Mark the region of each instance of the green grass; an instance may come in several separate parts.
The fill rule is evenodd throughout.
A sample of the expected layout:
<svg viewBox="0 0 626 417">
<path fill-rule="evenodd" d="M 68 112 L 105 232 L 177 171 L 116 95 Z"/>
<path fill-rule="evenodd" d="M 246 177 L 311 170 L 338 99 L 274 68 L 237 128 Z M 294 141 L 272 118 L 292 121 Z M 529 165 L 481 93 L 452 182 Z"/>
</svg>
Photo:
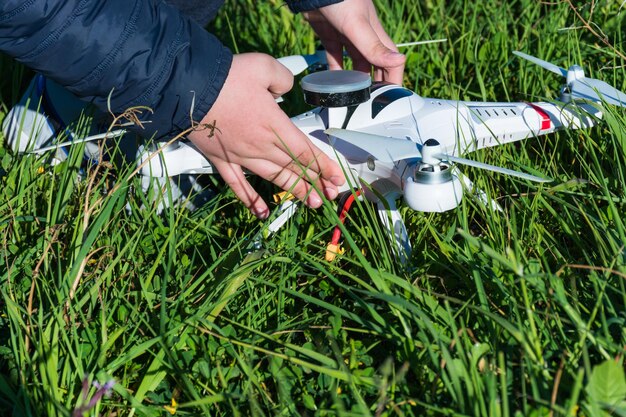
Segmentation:
<svg viewBox="0 0 626 417">
<path fill-rule="evenodd" d="M 626 415 L 626 383 L 623 360 L 626 337 L 626 118 L 622 109 L 609 109 L 602 124 L 588 131 L 566 132 L 477 152 L 471 157 L 507 167 L 523 166 L 557 179 L 549 186 L 536 186 L 471 168 L 463 172 L 504 207 L 503 213 L 489 210 L 468 196 L 457 210 L 441 214 L 423 214 L 401 207 L 415 251 L 406 266 L 398 263 L 370 205 L 356 203 L 346 235 L 346 253 L 333 263 L 324 262 L 324 250 L 336 220 L 333 202 L 316 211 L 302 209 L 278 235 L 267 240 L 262 252 L 249 252 L 250 242 L 265 224 L 256 220 L 217 182 L 218 197 L 199 210 L 168 209 L 158 216 L 153 204 L 137 191 L 138 179 L 130 176 L 133 166 L 101 167 L 79 177 L 82 150 L 76 146 L 66 162 L 52 169 L 44 158 L 16 157 L 0 146 L 0 414 L 22 416 L 68 416 L 83 403 L 83 382 L 116 380 L 111 397 L 104 397 L 88 416 L 165 416 L 176 399 L 176 416 L 317 415 L 591 416 Z M 623 12 L 618 1 L 583 5 L 579 14 L 593 23 L 587 28 L 566 2 L 542 3 L 535 0 L 438 1 L 377 1 L 383 23 L 396 42 L 446 37 L 447 43 L 409 49 L 405 85 L 423 96 L 496 101 L 556 98 L 561 79 L 511 56 L 511 50 L 521 50 L 563 66 L 579 62 L 588 73 L 626 90 Z M 308 28 L 277 1 L 240 1 L 227 3 L 212 28 L 233 50 L 266 52 L 276 56 L 313 51 L 316 41 Z M 0 59 L 2 114 L 17 100 L 30 75 L 7 58 Z M 297 90 L 287 96 L 287 112 L 294 115 L 307 109 Z M 601 28 L 613 50 L 589 30 Z M 267 196 L 272 190 L 259 182 Z"/>
</svg>

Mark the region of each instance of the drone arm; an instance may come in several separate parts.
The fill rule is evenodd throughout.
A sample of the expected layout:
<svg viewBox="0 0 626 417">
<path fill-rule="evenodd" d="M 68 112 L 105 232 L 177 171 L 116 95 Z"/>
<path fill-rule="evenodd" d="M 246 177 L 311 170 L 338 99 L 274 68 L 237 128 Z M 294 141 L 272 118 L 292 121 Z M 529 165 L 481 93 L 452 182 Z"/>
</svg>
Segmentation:
<svg viewBox="0 0 626 417">
<path fill-rule="evenodd" d="M 463 153 L 552 133 L 558 130 L 587 128 L 593 125 L 595 119 L 601 117 L 601 113 L 596 106 L 588 104 L 579 105 L 543 102 L 531 103 L 486 103 L 466 102 L 470 116 L 465 129 L 460 129 L 465 147 L 462 146 Z"/>
<path fill-rule="evenodd" d="M 191 145 L 183 141 L 179 141 L 159 148 L 152 146 L 140 147 L 137 153 L 137 161 L 142 175 L 154 177 L 165 177 L 183 174 L 211 174 L 216 173 L 215 169 L 201 152 Z"/>
</svg>

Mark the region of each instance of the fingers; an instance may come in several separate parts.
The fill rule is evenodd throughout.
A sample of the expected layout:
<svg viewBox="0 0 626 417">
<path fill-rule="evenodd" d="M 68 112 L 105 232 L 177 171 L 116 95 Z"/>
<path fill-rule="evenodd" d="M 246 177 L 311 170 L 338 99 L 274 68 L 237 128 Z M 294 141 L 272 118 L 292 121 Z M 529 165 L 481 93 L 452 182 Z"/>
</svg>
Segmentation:
<svg viewBox="0 0 626 417">
<path fill-rule="evenodd" d="M 346 47 L 348 53 L 352 61 L 353 67 L 354 70 L 369 73 L 371 72 L 372 65 L 367 58 L 364 57 L 357 48 L 356 48 L 346 40 L 345 42 L 347 46 Z M 375 81 L 381 81 L 381 78 L 375 78 Z"/>
<path fill-rule="evenodd" d="M 326 50 L 326 54 L 328 66 L 328 70 L 338 70 L 343 69 L 343 44 L 335 40 L 331 40 L 333 41 L 322 42 Z"/>
<path fill-rule="evenodd" d="M 307 156 L 298 155 L 287 165 L 284 168 L 293 172 L 308 183 L 311 184 L 317 193 L 323 193 L 330 201 L 337 197 L 339 191 L 337 185 L 330 180 L 323 177 L 319 174 L 318 160 L 322 158 L 322 155 L 313 156 L 312 159 L 308 159 L 313 161 L 311 164 L 305 165 L 299 161 L 303 160 L 307 160 Z M 341 179 L 344 183 L 342 171 Z"/>
<path fill-rule="evenodd" d="M 332 24 L 322 15 L 320 11 L 309 11 L 302 14 L 312 27 L 322 43 L 326 51 L 327 63 L 330 70 L 338 70 L 343 68 L 343 50 L 344 44 L 340 40 L 340 35 Z"/>
<path fill-rule="evenodd" d="M 337 46 L 339 35 L 343 37 L 342 46 L 344 45 L 351 55 L 355 69 L 369 73 L 373 64 L 375 68 L 375 79 L 390 82 L 401 85 L 403 80 L 405 56 L 399 53 L 395 45 L 382 26 L 371 0 L 343 0 L 345 1 L 327 6 L 314 13 L 309 21 L 325 46 L 334 48 L 327 53 L 330 69 L 341 69 L 342 53 Z M 329 31 L 325 26 L 332 28 L 336 31 L 336 36 L 329 38 L 322 34 Z"/>
<path fill-rule="evenodd" d="M 283 168 L 265 160 L 252 160 L 247 168 L 254 172 L 260 177 L 273 183 L 282 189 L 289 192 L 308 206 L 312 208 L 319 208 L 323 202 L 320 192 L 324 194 L 329 200 L 337 197 L 338 193 L 337 186 L 322 179 L 313 171 L 293 161 Z M 220 174 L 225 182 L 248 209 L 259 219 L 266 219 L 269 215 L 269 209 L 266 203 L 254 189 L 246 178 L 242 168 L 238 165 L 220 160 L 213 160 L 213 164 Z"/>
<path fill-rule="evenodd" d="M 288 168 L 284 168 L 271 164 L 264 163 L 252 168 L 260 177 L 273 183 L 282 189 L 289 192 L 298 199 L 302 201 L 308 206 L 312 208 L 317 208 L 321 206 L 323 202 L 322 198 L 312 185 L 303 178 L 302 169 L 299 173 Z"/>
<path fill-rule="evenodd" d="M 285 123 L 280 125 L 284 127 L 280 132 L 276 132 L 276 144 L 285 154 L 288 159 L 282 166 L 285 166 L 295 160 L 300 166 L 309 170 L 320 177 L 327 182 L 327 188 L 332 188 L 336 189 L 345 183 L 345 178 L 343 172 L 338 164 L 316 146 L 288 119 Z"/>
<path fill-rule="evenodd" d="M 308 206 L 312 208 L 319 208 L 323 202 L 322 198 L 317 190 L 321 191 L 330 199 L 334 199 L 337 195 L 336 187 L 332 188 L 326 181 L 322 180 L 305 167 L 292 163 L 284 168 L 264 160 L 255 160 L 250 162 L 248 168 L 261 177 L 273 183 L 282 189 L 289 192 Z M 215 160 L 212 162 L 226 183 L 247 208 L 258 218 L 263 219 L 267 218 L 269 214 L 269 208 L 247 180 L 242 168 L 238 165 L 220 160 Z"/>
<path fill-rule="evenodd" d="M 330 180 L 323 178 L 319 173 L 319 168 L 315 168 L 310 165 L 316 165 L 321 156 L 316 155 L 311 157 L 302 155 L 294 156 L 291 160 L 291 156 L 289 161 L 285 166 L 280 166 L 273 164 L 269 164 L 265 161 L 257 160 L 250 162 L 247 168 L 254 172 L 261 177 L 273 183 L 282 189 L 289 192 L 307 205 L 312 208 L 319 208 L 322 204 L 322 194 L 330 200 L 335 199 L 339 192 L 337 185 Z M 314 162 L 308 165 L 304 165 L 299 161 L 308 159 Z M 342 172 L 341 177 L 341 183 L 345 182 Z"/>
<path fill-rule="evenodd" d="M 232 189 L 235 194 L 250 211 L 257 217 L 261 219 L 266 219 L 269 215 L 269 210 L 268 206 L 247 180 L 240 166 L 220 160 L 215 159 L 212 163 L 218 171 L 227 185 Z"/>
<path fill-rule="evenodd" d="M 383 80 L 398 84 L 402 84 L 402 78 L 406 57 L 395 50 L 395 46 L 392 48 L 387 46 L 379 36 L 384 36 L 384 41 L 391 42 L 386 33 L 379 34 L 372 26 L 369 21 L 361 17 L 356 20 L 355 24 L 347 26 L 345 34 L 346 38 L 350 39 L 365 61 L 378 68 L 383 69 Z M 355 68 L 364 64 L 360 62 L 355 61 Z"/>
<path fill-rule="evenodd" d="M 380 40 L 387 48 L 393 52 L 395 59 L 394 65 L 383 67 L 377 67 L 375 71 L 375 79 L 387 81 L 395 84 L 402 85 L 406 59 L 405 55 L 399 53 L 396 45 L 386 32 L 377 18 L 370 23 L 377 34 Z"/>
</svg>

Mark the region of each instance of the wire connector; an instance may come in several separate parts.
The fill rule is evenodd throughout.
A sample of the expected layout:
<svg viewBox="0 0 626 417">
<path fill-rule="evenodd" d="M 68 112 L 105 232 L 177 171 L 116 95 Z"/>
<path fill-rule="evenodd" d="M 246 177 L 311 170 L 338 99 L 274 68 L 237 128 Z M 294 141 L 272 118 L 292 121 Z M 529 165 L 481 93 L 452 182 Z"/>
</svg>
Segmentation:
<svg viewBox="0 0 626 417">
<path fill-rule="evenodd" d="M 327 248 L 325 256 L 325 260 L 328 262 L 333 262 L 338 254 L 339 255 L 340 255 L 344 253 L 344 249 L 338 244 L 330 243 L 327 246 Z"/>
</svg>

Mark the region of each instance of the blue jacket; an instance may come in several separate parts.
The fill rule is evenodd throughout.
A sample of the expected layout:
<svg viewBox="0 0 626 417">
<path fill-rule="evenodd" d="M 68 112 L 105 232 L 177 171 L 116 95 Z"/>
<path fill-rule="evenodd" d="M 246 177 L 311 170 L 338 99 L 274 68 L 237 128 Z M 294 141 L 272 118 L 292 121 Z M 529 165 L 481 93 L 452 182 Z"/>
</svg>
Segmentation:
<svg viewBox="0 0 626 417">
<path fill-rule="evenodd" d="M 209 110 L 217 97 L 230 69 L 232 54 L 218 39 L 203 29 L 198 23 L 175 7 L 160 0 L 0 0 L 0 50 L 13 57 L 18 61 L 62 85 L 82 99 L 93 103 L 102 110 L 107 111 L 109 99 L 111 111 L 118 114 L 131 107 L 146 106 L 153 110 L 153 114 L 143 113 L 141 121 L 151 120 L 139 133 L 146 137 L 161 137 L 177 133 L 190 127 L 190 111 L 193 102 L 193 119 L 198 122 Z M 294 12 L 310 10 L 343 0 L 292 0 L 286 2 Z M 211 14 L 220 7 L 224 0 L 203 0 Z"/>
</svg>

